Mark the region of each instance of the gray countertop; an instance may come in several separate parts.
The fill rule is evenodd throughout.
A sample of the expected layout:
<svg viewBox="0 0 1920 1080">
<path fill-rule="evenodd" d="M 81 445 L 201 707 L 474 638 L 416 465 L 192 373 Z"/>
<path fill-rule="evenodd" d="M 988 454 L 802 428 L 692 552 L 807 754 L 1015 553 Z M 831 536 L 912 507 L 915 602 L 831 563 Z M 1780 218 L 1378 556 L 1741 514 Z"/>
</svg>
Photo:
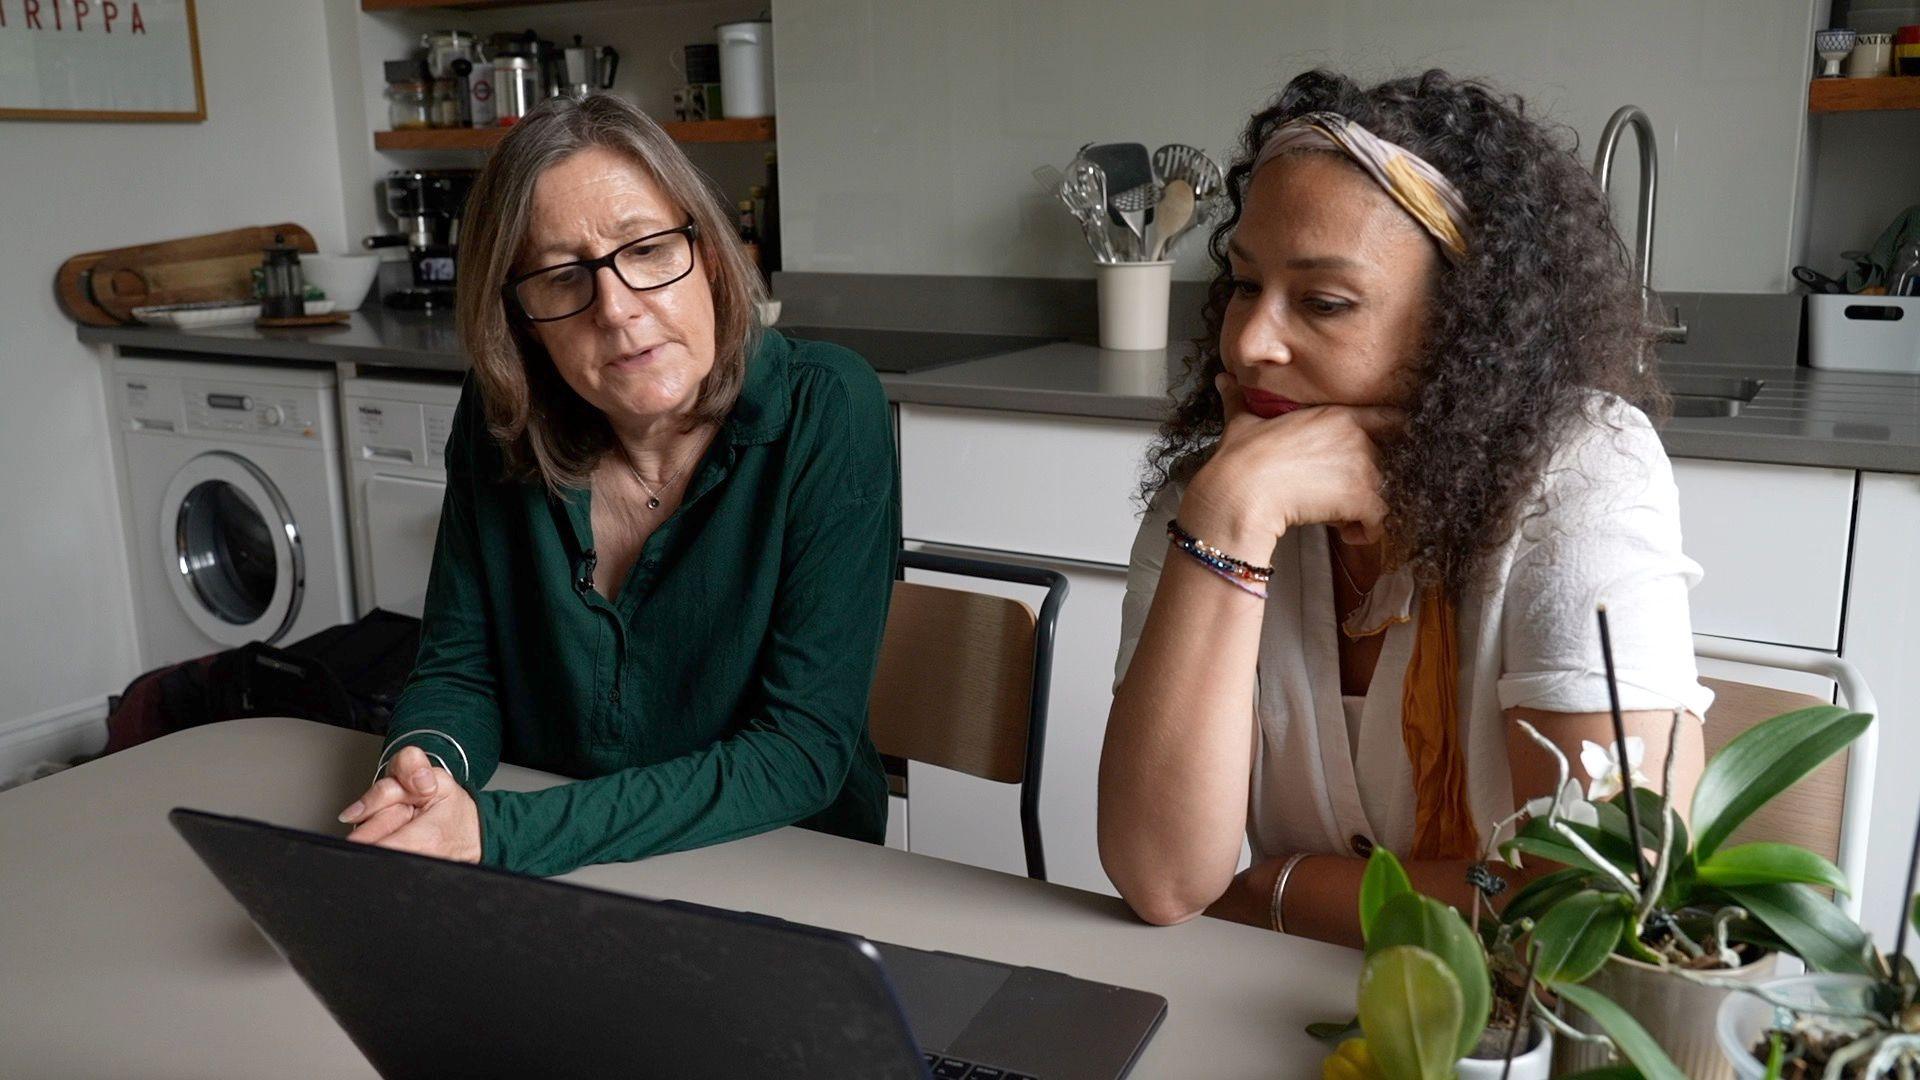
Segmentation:
<svg viewBox="0 0 1920 1080">
<path fill-rule="evenodd" d="M 1665 370 L 1763 379 L 1766 386 L 1736 417 L 1672 419 L 1661 434 L 1671 456 L 1912 473 L 1920 474 L 1920 376 L 1837 372 L 1795 367 L 1669 362 Z M 1168 406 L 1168 388 L 1182 371 L 1178 352 L 1118 352 L 1071 340 L 910 374 L 881 374 L 881 381 L 895 402 L 1145 421 L 1159 420 Z M 259 330 L 249 325 L 183 330 L 139 326 L 79 329 L 79 340 L 133 349 L 156 349 L 205 355 L 338 363 L 420 370 L 459 371 L 466 368 L 450 316 L 393 311 L 371 304 L 357 312 L 348 326 L 314 330 Z"/>
</svg>

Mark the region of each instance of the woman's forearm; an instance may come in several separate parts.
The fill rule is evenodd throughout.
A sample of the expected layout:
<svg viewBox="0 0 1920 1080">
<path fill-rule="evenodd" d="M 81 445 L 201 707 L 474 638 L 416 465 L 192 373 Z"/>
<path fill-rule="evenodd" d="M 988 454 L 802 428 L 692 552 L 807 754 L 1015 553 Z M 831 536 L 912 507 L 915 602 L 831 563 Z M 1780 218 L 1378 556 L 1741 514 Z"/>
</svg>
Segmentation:
<svg viewBox="0 0 1920 1080">
<path fill-rule="evenodd" d="M 1172 923 L 1195 916 L 1221 895 L 1232 879 L 1245 829 L 1253 734 L 1255 672 L 1263 604 L 1181 552 L 1170 550 L 1134 657 L 1116 694 L 1108 724 L 1099 775 L 1099 844 L 1104 868 L 1123 897 L 1149 922 Z"/>
<path fill-rule="evenodd" d="M 1303 858 L 1288 877 L 1282 904 L 1286 933 L 1358 948 L 1362 945 L 1358 914 L 1359 891 L 1366 864 L 1364 859 L 1344 855 L 1318 854 Z M 1210 916 L 1271 928 L 1274 886 L 1287 858 L 1259 862 L 1237 876 L 1226 894 L 1206 911 Z M 1404 865 L 1414 889 L 1451 905 L 1465 915 L 1470 913 L 1474 891 L 1465 879 L 1470 864 L 1465 860 L 1410 861 Z M 1517 886 L 1526 876 L 1496 862 L 1489 869 Z"/>
</svg>

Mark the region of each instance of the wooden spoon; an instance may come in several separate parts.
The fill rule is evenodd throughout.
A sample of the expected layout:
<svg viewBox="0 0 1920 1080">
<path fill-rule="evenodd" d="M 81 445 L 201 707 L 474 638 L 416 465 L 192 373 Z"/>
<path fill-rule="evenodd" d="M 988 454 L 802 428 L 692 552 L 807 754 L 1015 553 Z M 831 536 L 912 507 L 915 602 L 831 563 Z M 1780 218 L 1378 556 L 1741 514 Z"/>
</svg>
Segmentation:
<svg viewBox="0 0 1920 1080">
<path fill-rule="evenodd" d="M 1195 196 L 1192 184 L 1186 179 L 1176 179 L 1166 184 L 1155 210 L 1153 222 L 1155 235 L 1155 241 L 1149 256 L 1154 261 L 1162 259 L 1168 247 L 1190 224 L 1195 210 Z"/>
</svg>

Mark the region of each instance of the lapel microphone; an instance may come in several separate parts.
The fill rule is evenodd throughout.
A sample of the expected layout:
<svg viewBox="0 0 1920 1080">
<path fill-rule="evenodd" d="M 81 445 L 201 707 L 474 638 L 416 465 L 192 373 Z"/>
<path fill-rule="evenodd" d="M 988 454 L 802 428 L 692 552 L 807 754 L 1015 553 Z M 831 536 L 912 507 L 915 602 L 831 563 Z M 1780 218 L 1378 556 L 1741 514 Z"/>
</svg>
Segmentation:
<svg viewBox="0 0 1920 1080">
<path fill-rule="evenodd" d="M 593 576 L 597 561 L 596 549 L 588 548 L 583 552 L 575 582 L 575 587 L 578 594 L 584 598 L 593 590 Z"/>
</svg>

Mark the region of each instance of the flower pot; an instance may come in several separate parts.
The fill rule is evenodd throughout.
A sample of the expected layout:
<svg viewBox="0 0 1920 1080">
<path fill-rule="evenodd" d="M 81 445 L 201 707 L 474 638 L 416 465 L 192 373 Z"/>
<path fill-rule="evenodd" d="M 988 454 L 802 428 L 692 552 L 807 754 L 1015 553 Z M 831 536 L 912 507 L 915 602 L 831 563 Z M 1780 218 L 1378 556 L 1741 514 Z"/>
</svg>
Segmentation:
<svg viewBox="0 0 1920 1080">
<path fill-rule="evenodd" d="M 1766 1064 L 1754 1055 L 1753 1050 L 1763 1032 L 1772 1025 L 1776 1011 L 1774 1006 L 1750 994 L 1730 993 L 1717 1012 L 1716 1035 L 1723 1054 L 1740 1080 L 1763 1080 Z M 1786 1001 L 1862 1010 L 1869 1006 L 1875 981 L 1865 976 L 1827 973 L 1818 973 L 1769 980 L 1761 984 L 1775 996 Z"/>
<path fill-rule="evenodd" d="M 1511 1071 L 1506 1074 L 1506 1080 L 1548 1080 L 1553 1056 L 1553 1042 L 1551 1030 L 1541 1021 L 1535 1020 L 1533 1024 L 1534 1033 L 1530 1048 L 1513 1058 Z M 1505 1063 L 1498 1059 L 1462 1058 L 1456 1064 L 1457 1080 L 1501 1080 Z"/>
<path fill-rule="evenodd" d="M 1719 1048 L 1715 1033 L 1718 1010 L 1731 991 L 1700 985 L 1649 964 L 1614 955 L 1584 985 L 1610 999 L 1641 1024 L 1684 1074 L 1694 1080 L 1734 1080 L 1733 1068 Z M 1603 1046 L 1561 1039 L 1555 1058 L 1555 1071 L 1571 1073 L 1599 1068 L 1609 1063 Z M 1770 953 L 1741 968 L 1711 972 L 1716 976 L 1757 983 L 1771 979 L 1778 958 Z M 1575 1007 L 1564 1010 L 1570 1025 L 1581 1032 L 1601 1033 L 1599 1025 Z"/>
</svg>

